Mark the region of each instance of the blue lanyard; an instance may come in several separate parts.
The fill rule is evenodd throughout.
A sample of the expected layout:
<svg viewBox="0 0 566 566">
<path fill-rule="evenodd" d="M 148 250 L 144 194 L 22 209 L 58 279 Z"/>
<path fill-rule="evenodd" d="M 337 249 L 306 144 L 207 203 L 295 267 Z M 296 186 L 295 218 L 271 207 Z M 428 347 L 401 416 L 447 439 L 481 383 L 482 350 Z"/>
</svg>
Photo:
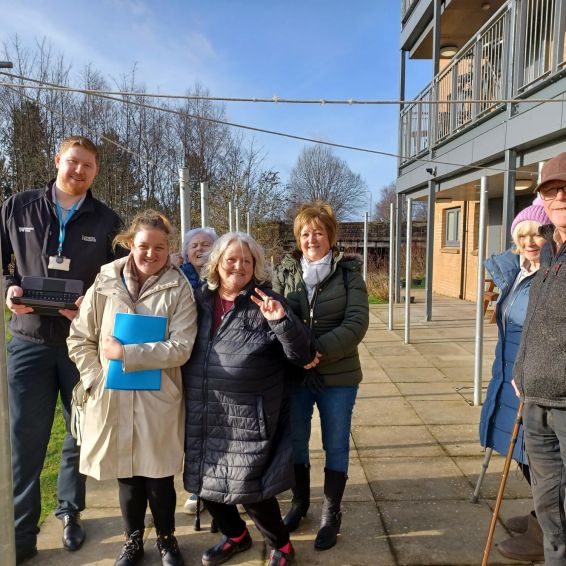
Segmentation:
<svg viewBox="0 0 566 566">
<path fill-rule="evenodd" d="M 71 217 L 76 210 L 80 200 L 74 203 L 70 210 L 69 208 L 68 215 L 64 221 L 61 207 L 58 201 L 59 200 L 55 200 L 56 209 L 60 227 L 59 232 L 59 244 L 57 252 L 57 257 L 62 257 L 63 244 L 65 239 L 65 231 L 66 225 L 69 221 Z"/>
</svg>

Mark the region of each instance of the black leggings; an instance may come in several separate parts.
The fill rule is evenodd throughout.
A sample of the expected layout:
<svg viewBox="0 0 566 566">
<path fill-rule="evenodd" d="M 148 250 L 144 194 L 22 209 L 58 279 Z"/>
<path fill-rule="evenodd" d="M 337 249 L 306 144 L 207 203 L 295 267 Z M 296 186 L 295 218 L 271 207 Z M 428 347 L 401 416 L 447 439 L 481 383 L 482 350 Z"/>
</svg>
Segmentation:
<svg viewBox="0 0 566 566">
<path fill-rule="evenodd" d="M 289 534 L 282 520 L 277 498 L 273 497 L 260 502 L 243 504 L 246 511 L 271 548 L 276 549 L 285 546 L 289 541 Z M 228 537 L 237 537 L 241 535 L 246 527 L 246 523 L 240 517 L 236 505 L 224 504 L 202 499 L 206 508 L 214 519 L 220 531 Z"/>
<path fill-rule="evenodd" d="M 155 528 L 158 535 L 169 535 L 175 530 L 175 519 L 176 495 L 173 476 L 161 478 L 151 478 L 140 476 L 136 476 L 129 478 L 118 478 L 120 507 L 125 526 L 126 533 L 130 534 L 136 530 L 143 531 L 145 527 L 144 520 L 148 502 L 153 516 Z"/>
</svg>

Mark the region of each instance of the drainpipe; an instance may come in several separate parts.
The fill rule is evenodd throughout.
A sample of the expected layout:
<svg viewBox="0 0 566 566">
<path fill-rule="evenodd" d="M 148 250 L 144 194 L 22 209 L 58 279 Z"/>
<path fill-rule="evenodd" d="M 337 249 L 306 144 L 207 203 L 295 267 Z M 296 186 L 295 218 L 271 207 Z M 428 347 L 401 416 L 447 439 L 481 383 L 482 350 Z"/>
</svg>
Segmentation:
<svg viewBox="0 0 566 566">
<path fill-rule="evenodd" d="M 411 272 L 412 226 L 412 198 L 408 197 L 407 200 L 406 240 L 406 260 L 405 283 L 405 321 L 404 344 L 410 344 L 410 301 L 412 277 Z"/>
<path fill-rule="evenodd" d="M 425 309 L 424 320 L 428 323 L 432 318 L 432 293 L 433 271 L 434 232 L 435 206 L 435 195 L 437 183 L 433 180 L 429 180 L 429 186 L 427 220 L 426 249 L 425 285 Z"/>
<path fill-rule="evenodd" d="M 507 250 L 511 245 L 512 240 L 510 230 L 515 214 L 515 208 L 514 204 L 515 196 L 516 172 L 517 152 L 513 149 L 509 149 L 505 151 L 505 171 L 504 176 L 503 199 L 502 226 L 502 249 Z"/>
<path fill-rule="evenodd" d="M 389 286 L 388 290 L 389 296 L 389 306 L 388 329 L 393 331 L 394 319 L 394 294 L 395 276 L 394 272 L 395 268 L 395 215 L 396 217 L 395 208 L 395 203 L 390 203 L 390 219 L 389 264 Z"/>
</svg>

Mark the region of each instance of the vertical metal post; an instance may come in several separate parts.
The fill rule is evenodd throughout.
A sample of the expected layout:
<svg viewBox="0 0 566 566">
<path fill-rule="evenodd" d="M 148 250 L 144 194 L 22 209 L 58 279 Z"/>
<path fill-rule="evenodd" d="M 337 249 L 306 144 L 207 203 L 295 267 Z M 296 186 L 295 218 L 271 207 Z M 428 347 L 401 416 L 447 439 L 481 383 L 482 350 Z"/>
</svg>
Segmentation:
<svg viewBox="0 0 566 566">
<path fill-rule="evenodd" d="M 412 198 L 408 197 L 407 202 L 406 236 L 406 259 L 405 282 L 405 323 L 404 344 L 410 344 L 410 307 L 411 285 L 412 280 L 411 273 L 411 260 L 412 238 Z"/>
<path fill-rule="evenodd" d="M 209 219 L 208 196 L 208 182 L 200 182 L 201 194 L 201 227 L 205 227 L 209 226 Z"/>
<path fill-rule="evenodd" d="M 239 218 L 239 209 L 237 206 L 235 209 L 235 231 L 238 232 L 240 231 Z"/>
<path fill-rule="evenodd" d="M 251 233 L 250 231 L 251 227 L 250 216 L 250 212 L 248 211 L 246 214 L 246 232 L 249 236 Z"/>
<path fill-rule="evenodd" d="M 389 299 L 389 306 L 388 329 L 393 331 L 394 321 L 394 293 L 395 277 L 394 277 L 395 261 L 395 203 L 390 203 L 390 220 L 389 243 L 389 285 L 388 289 Z"/>
<path fill-rule="evenodd" d="M 191 229 L 191 200 L 189 180 L 189 168 L 187 167 L 179 168 L 180 203 L 181 231 L 182 237 L 189 230 Z"/>
<path fill-rule="evenodd" d="M 229 232 L 232 232 L 233 230 L 233 222 L 232 205 L 232 201 L 229 201 L 228 206 L 228 212 L 229 228 Z"/>
<path fill-rule="evenodd" d="M 2 318 L 0 337 L 0 557 L 3 564 L 12 565 L 16 564 L 15 547 L 15 538 L 14 515 L 12 477 L 11 451 L 8 397 L 5 332 L 4 319 Z M 6 296 L 2 278 L 0 281 L 0 297 Z M 0 253 L 0 270 L 2 270 L 2 262 Z"/>
<path fill-rule="evenodd" d="M 401 303 L 401 287 L 400 283 L 401 275 L 401 254 L 402 232 L 403 204 L 403 194 L 397 194 L 396 217 L 395 230 L 396 228 L 395 249 L 395 303 Z"/>
<path fill-rule="evenodd" d="M 434 0 L 433 11 L 433 79 L 439 72 L 440 47 L 441 35 L 441 0 Z"/>
<path fill-rule="evenodd" d="M 369 213 L 365 212 L 364 217 L 364 232 L 363 255 L 363 277 L 364 281 L 367 281 L 367 275 L 368 253 L 368 214 Z"/>
<path fill-rule="evenodd" d="M 432 308 L 433 304 L 432 300 L 433 288 L 433 263 L 434 241 L 435 200 L 435 194 L 437 183 L 433 180 L 429 180 L 428 208 L 427 213 L 426 255 L 425 276 L 425 306 L 424 321 L 429 322 L 432 318 Z"/>
<path fill-rule="evenodd" d="M 476 314 L 475 343 L 474 386 L 474 406 L 480 406 L 481 400 L 483 349 L 484 313 L 483 309 L 485 272 L 484 263 L 486 248 L 486 224 L 488 192 L 488 178 L 484 175 L 481 179 L 480 194 L 480 205 L 478 251 L 477 262 L 478 260 L 477 279 Z"/>
<path fill-rule="evenodd" d="M 509 149 L 505 151 L 505 171 L 504 176 L 503 199 L 502 226 L 502 235 L 501 242 L 502 250 L 506 250 L 510 247 L 512 240 L 510 230 L 515 214 L 514 209 L 515 190 L 516 178 L 516 160 L 517 152 L 513 149 Z"/>
</svg>

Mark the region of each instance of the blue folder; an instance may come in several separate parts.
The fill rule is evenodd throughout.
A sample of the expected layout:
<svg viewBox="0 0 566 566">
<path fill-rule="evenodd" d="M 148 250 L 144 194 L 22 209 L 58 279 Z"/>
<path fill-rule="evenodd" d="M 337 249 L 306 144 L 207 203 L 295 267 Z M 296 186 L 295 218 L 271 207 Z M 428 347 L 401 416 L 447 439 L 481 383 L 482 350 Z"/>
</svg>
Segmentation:
<svg viewBox="0 0 566 566">
<path fill-rule="evenodd" d="M 157 342 L 165 340 L 167 325 L 167 317 L 124 313 L 117 313 L 115 318 L 114 331 L 114 337 L 124 345 Z M 159 390 L 161 386 L 161 369 L 152 369 L 128 372 L 124 372 L 122 366 L 122 360 L 110 360 L 106 382 L 106 389 L 143 390 Z"/>
</svg>

